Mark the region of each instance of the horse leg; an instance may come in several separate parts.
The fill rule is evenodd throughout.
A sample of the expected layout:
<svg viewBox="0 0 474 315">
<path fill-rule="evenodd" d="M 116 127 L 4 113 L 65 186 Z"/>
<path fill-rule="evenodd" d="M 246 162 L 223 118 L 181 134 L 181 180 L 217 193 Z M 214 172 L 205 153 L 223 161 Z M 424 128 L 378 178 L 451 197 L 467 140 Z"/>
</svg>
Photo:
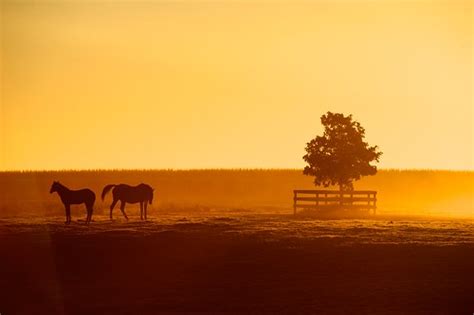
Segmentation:
<svg viewBox="0 0 474 315">
<path fill-rule="evenodd" d="M 86 225 L 90 223 L 91 218 L 90 211 L 88 208 L 87 210 L 86 223 L 85 221 Z"/>
<path fill-rule="evenodd" d="M 112 213 L 115 206 L 118 201 L 118 199 L 113 199 L 113 201 L 110 207 L 110 220 L 114 219 L 113 218 Z"/>
<path fill-rule="evenodd" d="M 87 225 L 89 218 L 89 206 L 86 202 L 85 204 L 86 210 L 86 215 L 85 222 Z"/>
<path fill-rule="evenodd" d="M 69 204 L 65 204 L 65 206 L 66 220 L 65 224 L 70 224 L 71 220 L 70 210 L 70 206 Z"/>
<path fill-rule="evenodd" d="M 143 220 L 143 202 L 140 202 L 140 219 Z"/>
<path fill-rule="evenodd" d="M 121 201 L 120 209 L 127 221 L 128 221 L 128 218 L 125 212 L 125 206 L 126 202 L 125 201 Z"/>
<path fill-rule="evenodd" d="M 145 201 L 144 204 L 144 216 L 146 222 L 147 219 L 147 207 L 148 201 Z"/>
<path fill-rule="evenodd" d="M 87 210 L 87 215 L 86 224 L 89 224 L 91 221 L 93 210 L 93 205 L 91 204 L 87 205 L 86 204 Z"/>
<path fill-rule="evenodd" d="M 87 203 L 85 203 L 86 211 L 86 217 L 85 222 L 87 225 L 89 218 L 89 204 Z"/>
</svg>

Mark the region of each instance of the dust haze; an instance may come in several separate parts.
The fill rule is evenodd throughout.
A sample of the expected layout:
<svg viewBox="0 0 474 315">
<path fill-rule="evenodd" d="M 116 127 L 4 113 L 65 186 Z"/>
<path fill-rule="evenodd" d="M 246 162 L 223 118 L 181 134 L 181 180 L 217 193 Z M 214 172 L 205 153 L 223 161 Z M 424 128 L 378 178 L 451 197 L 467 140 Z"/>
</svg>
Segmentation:
<svg viewBox="0 0 474 315">
<path fill-rule="evenodd" d="M 0 203 L 0 216 L 28 216 L 63 215 L 62 204 L 53 196 L 49 194 L 48 189 L 52 181 L 58 180 L 74 189 L 89 187 L 98 194 L 108 183 L 127 183 L 135 185 L 143 182 L 148 183 L 156 189 L 156 196 L 150 215 L 158 217 L 164 212 L 190 212 L 241 210 L 257 213 L 292 213 L 292 189 L 315 189 L 311 177 L 304 176 L 300 170 L 260 170 L 150 170 L 70 171 L 4 172 L 0 173 L 1 198 Z M 372 189 L 378 191 L 377 213 L 387 215 L 412 215 L 474 218 L 474 172 L 470 171 L 393 170 L 380 170 L 376 176 L 367 177 L 355 183 L 355 189 Z M 110 206 L 110 200 L 102 201 L 98 200 L 95 205 L 95 214 L 102 214 Z M 75 216 L 84 214 L 81 205 L 73 209 Z M 137 206 L 132 205 L 129 210 L 132 216 L 137 214 Z"/>
</svg>

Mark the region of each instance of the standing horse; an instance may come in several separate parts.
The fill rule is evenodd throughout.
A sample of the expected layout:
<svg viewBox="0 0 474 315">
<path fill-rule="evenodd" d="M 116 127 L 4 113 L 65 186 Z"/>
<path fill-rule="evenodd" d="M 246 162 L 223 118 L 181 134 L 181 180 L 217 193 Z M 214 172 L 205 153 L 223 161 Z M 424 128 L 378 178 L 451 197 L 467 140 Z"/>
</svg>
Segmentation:
<svg viewBox="0 0 474 315">
<path fill-rule="evenodd" d="M 57 192 L 61 200 L 65 207 L 66 217 L 66 224 L 70 224 L 71 220 L 70 205 L 73 204 L 80 204 L 84 203 L 87 209 L 87 213 L 86 224 L 90 223 L 92 216 L 93 211 L 93 207 L 96 197 L 94 192 L 90 189 L 72 190 L 69 189 L 57 181 L 54 181 L 50 189 L 50 193 Z"/>
<path fill-rule="evenodd" d="M 112 184 L 105 186 L 102 192 L 101 196 L 103 201 L 108 192 L 113 188 L 114 188 L 112 192 L 113 196 L 113 201 L 110 207 L 110 219 L 112 220 L 113 217 L 112 214 L 113 209 L 118 201 L 121 200 L 120 209 L 127 221 L 128 218 L 125 212 L 125 203 L 140 203 L 140 216 L 141 220 L 147 220 L 147 207 L 148 203 L 152 205 L 153 195 L 153 187 L 143 183 L 136 186 L 131 186 L 124 184 L 120 184 L 118 185 Z"/>
</svg>

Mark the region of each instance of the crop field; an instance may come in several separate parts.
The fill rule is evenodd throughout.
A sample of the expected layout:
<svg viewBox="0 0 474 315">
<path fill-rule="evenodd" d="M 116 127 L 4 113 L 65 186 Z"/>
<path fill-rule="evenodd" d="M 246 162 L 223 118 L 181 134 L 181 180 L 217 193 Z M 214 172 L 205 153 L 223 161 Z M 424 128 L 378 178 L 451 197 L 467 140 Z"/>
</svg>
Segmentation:
<svg viewBox="0 0 474 315">
<path fill-rule="evenodd" d="M 149 215 L 158 215 L 162 212 L 177 211 L 188 211 L 195 212 L 227 209 L 232 210 L 246 210 L 254 212 L 290 213 L 292 208 L 292 190 L 297 189 L 315 189 L 311 177 L 304 176 L 300 170 L 171 170 L 104 171 L 92 171 L 26 172 L 0 172 L 0 216 L 47 215 L 61 215 L 63 211 L 62 205 L 57 195 L 49 195 L 49 189 L 53 180 L 58 180 L 71 189 L 90 187 L 96 194 L 95 214 L 102 214 L 111 204 L 110 195 L 104 202 L 99 198 L 104 185 L 112 183 L 126 183 L 133 185 L 143 182 L 155 187 L 155 198 Z M 474 193 L 474 172 L 411 170 L 404 171 L 392 170 L 382 170 L 375 176 L 365 178 L 355 184 L 355 189 L 378 190 L 378 212 L 387 214 L 430 215 L 465 217 L 473 217 Z M 72 209 L 74 215 L 83 214 L 81 206 Z M 136 213 L 138 206 L 128 205 L 129 213 Z"/>
</svg>

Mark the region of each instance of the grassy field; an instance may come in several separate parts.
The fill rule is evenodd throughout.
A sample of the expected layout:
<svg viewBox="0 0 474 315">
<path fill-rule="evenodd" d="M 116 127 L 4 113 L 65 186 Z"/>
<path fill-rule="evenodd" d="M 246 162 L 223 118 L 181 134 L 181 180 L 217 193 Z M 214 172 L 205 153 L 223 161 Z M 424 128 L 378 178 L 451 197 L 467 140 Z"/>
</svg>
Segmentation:
<svg viewBox="0 0 474 315">
<path fill-rule="evenodd" d="M 474 310 L 472 295 L 474 289 L 472 263 L 474 259 L 473 172 L 417 171 L 380 171 L 378 175 L 358 182 L 355 189 L 374 189 L 379 191 L 378 215 L 330 220 L 310 213 L 292 214 L 292 190 L 296 188 L 313 188 L 312 179 L 295 170 L 225 170 L 145 171 L 85 171 L 0 173 L 0 314 L 101 314 L 214 313 L 259 314 L 293 313 L 306 314 L 471 314 Z M 58 196 L 48 193 L 52 180 L 59 180 L 71 188 L 91 187 L 98 196 L 105 184 L 149 182 L 157 191 L 148 221 L 139 221 L 137 204 L 126 207 L 131 221 L 124 221 L 117 208 L 114 222 L 107 217 L 110 195 L 104 203 L 98 198 L 93 224 L 84 225 L 85 211 L 81 205 L 72 209 L 72 225 L 64 225 L 64 210 Z"/>
<path fill-rule="evenodd" d="M 69 225 L 63 224 L 63 217 L 0 218 L 0 310 L 2 314 L 202 314 L 422 314 L 472 314 L 474 307 L 472 296 L 474 289 L 472 262 L 474 258 L 474 226 L 471 220 L 452 219 L 426 220 L 419 219 L 391 221 L 382 215 L 375 220 L 320 220 L 288 214 L 253 214 L 222 211 L 211 214 L 174 213 L 157 216 L 146 222 L 133 219 L 127 222 L 121 218 L 111 221 L 101 214 L 88 226 L 75 220 Z"/>
<path fill-rule="evenodd" d="M 63 215 L 63 209 L 58 196 L 49 194 L 49 189 L 53 180 L 58 180 L 72 189 L 88 187 L 96 192 L 97 198 L 95 209 L 95 214 L 103 214 L 110 204 L 110 196 L 103 202 L 99 196 L 104 186 L 110 183 L 126 183 L 134 185 L 143 182 L 152 185 L 155 189 L 155 199 L 150 214 L 155 216 L 161 211 L 210 211 L 217 209 L 260 211 L 279 213 L 290 213 L 292 206 L 292 189 L 314 189 L 311 177 L 303 176 L 301 170 L 117 170 L 85 171 L 5 172 L 0 173 L 0 216 L 47 215 Z M 378 191 L 378 212 L 384 214 L 460 216 L 469 217 L 474 216 L 474 172 L 462 171 L 398 170 L 381 170 L 376 176 L 366 177 L 355 184 L 355 189 L 369 189 Z M 137 213 L 136 206 L 128 205 L 129 213 L 133 215 Z M 73 209 L 73 216 L 84 215 L 82 209 Z"/>
</svg>

